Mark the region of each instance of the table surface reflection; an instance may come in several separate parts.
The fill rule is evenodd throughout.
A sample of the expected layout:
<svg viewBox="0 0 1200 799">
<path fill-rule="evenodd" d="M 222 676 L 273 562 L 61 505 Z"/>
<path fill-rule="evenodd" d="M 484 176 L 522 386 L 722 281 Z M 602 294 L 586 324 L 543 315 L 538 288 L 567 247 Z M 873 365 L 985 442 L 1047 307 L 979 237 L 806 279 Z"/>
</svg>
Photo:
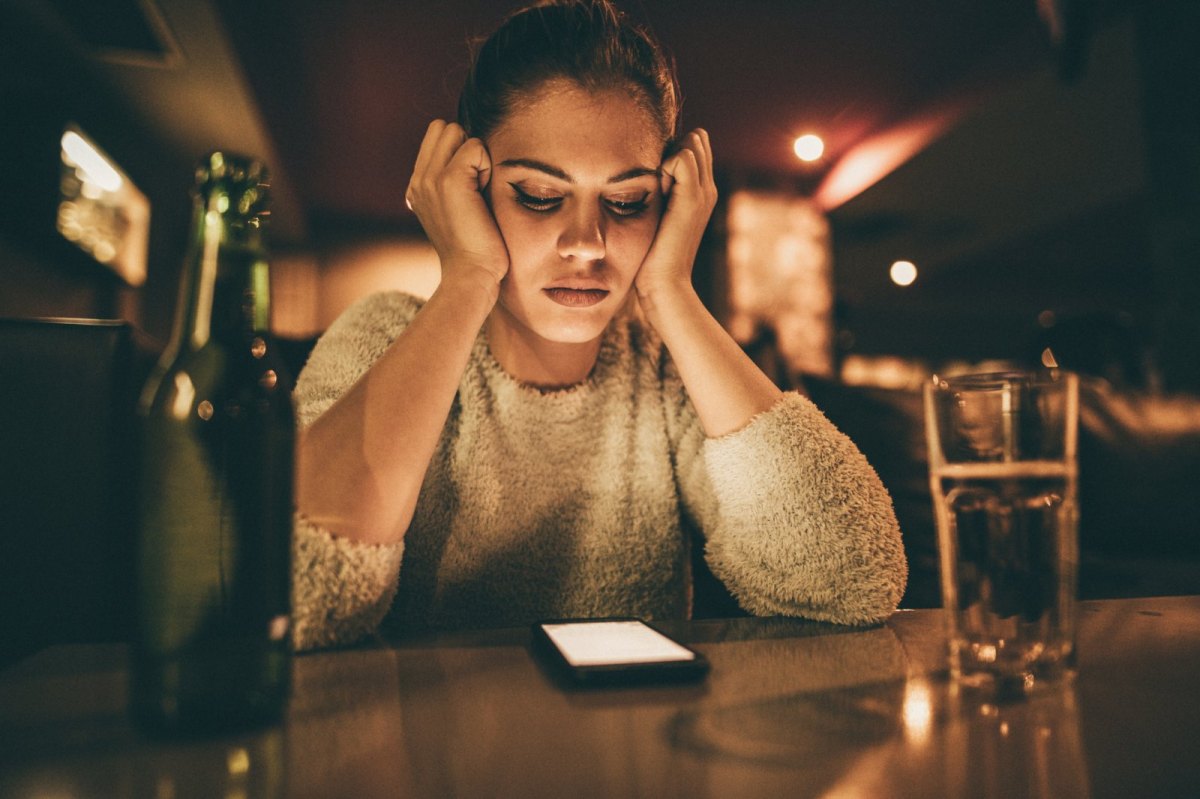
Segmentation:
<svg viewBox="0 0 1200 799">
<path fill-rule="evenodd" d="M 48 649 L 0 673 L 0 797 L 512 796 L 533 797 L 978 796 L 982 797 L 1193 796 L 1200 782 L 1196 743 L 1200 738 L 1200 596 L 1084 602 L 1080 614 L 1080 673 L 1071 684 L 1030 701 L 998 706 L 955 702 L 944 681 L 942 613 L 936 610 L 901 611 L 882 627 L 859 631 L 790 619 L 734 619 L 661 625 L 709 656 L 712 673 L 699 685 L 572 691 L 558 686 L 530 655 L 526 630 L 499 630 L 394 641 L 376 646 L 298 656 L 294 662 L 294 691 L 285 725 L 269 731 L 182 743 L 148 741 L 131 728 L 125 714 L 126 653 L 122 646 L 65 646 Z"/>
</svg>

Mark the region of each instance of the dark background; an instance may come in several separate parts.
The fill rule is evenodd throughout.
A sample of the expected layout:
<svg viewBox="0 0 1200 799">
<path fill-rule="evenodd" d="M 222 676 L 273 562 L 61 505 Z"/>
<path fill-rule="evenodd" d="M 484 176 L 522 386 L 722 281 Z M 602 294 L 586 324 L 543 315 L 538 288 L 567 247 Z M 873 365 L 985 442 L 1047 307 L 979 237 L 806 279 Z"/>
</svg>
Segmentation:
<svg viewBox="0 0 1200 799">
<path fill-rule="evenodd" d="M 1197 592 L 1197 494 L 1192 488 L 1200 461 L 1200 3 L 1193 0 L 742 0 L 628 0 L 621 7 L 653 26 L 679 63 L 686 125 L 710 130 L 724 197 L 741 188 L 764 188 L 814 199 L 830 222 L 839 357 L 889 358 L 926 367 L 998 359 L 1032 363 L 1050 346 L 1061 365 L 1084 374 L 1080 450 L 1084 597 Z M 68 326 L 49 341 L 23 321 L 0 324 L 0 467 L 0 514 L 16 532 L 0 538 L 0 586 L 33 647 L 55 628 L 118 636 L 128 592 L 128 510 L 130 397 L 170 331 L 190 209 L 188 193 L 195 158 L 216 147 L 261 157 L 273 171 L 270 240 L 278 261 L 311 265 L 320 293 L 328 276 L 375 241 L 420 243 L 423 234 L 401 199 L 427 121 L 452 115 L 472 36 L 486 33 L 514 2 L 442 1 L 0 0 L 0 317 L 123 318 L 130 326 Z M 816 404 L 862 448 L 894 497 L 911 569 L 906 607 L 937 603 L 937 563 L 925 467 L 919 392 L 805 377 Z M 60 137 L 67 122 L 79 125 L 119 163 L 152 203 L 148 280 L 134 289 L 56 233 Z M 791 140 L 809 131 L 825 137 L 826 156 L 803 166 L 791 153 Z M 722 303 L 720 257 L 699 264 L 696 281 L 714 306 Z M 886 275 L 895 259 L 913 260 L 921 273 L 913 286 L 898 288 Z M 289 343 L 299 363 L 312 336 Z M 710 244 L 721 250 L 720 207 Z M 87 579 L 107 579 L 104 590 L 89 590 Z"/>
<path fill-rule="evenodd" d="M 1052 339 L 1065 366 L 1101 372 L 1114 356 L 1122 362 L 1111 374 L 1135 385 L 1194 390 L 1200 382 L 1194 355 L 1200 287 L 1200 4 L 1178 0 L 1030 0 L 867 2 L 863 0 L 751 0 L 747 2 L 635 0 L 622 6 L 652 26 L 676 58 L 685 95 L 683 124 L 710 129 L 725 190 L 763 185 L 816 197 L 831 219 L 842 353 L 897 355 L 931 362 L 1026 357 Z M 471 36 L 486 33 L 514 3 L 454 0 L 437 3 L 295 0 L 291 2 L 12 0 L 4 6 L 0 66 L 0 156 L 4 186 L 0 236 L 0 316 L 124 316 L 158 342 L 168 333 L 186 221 L 191 161 L 213 146 L 245 151 L 266 159 L 274 171 L 273 243 L 277 252 L 320 253 L 330 242 L 379 235 L 421 236 L 400 198 L 427 120 L 452 114 Z M 58 135 L 67 120 L 77 122 L 122 165 L 152 201 L 150 279 L 143 289 L 130 289 L 57 239 L 52 229 Z M 804 166 L 790 153 L 791 138 L 811 130 L 825 137 L 827 155 L 816 165 Z M 915 261 L 921 276 L 907 289 L 890 284 L 886 269 L 897 257 Z"/>
</svg>

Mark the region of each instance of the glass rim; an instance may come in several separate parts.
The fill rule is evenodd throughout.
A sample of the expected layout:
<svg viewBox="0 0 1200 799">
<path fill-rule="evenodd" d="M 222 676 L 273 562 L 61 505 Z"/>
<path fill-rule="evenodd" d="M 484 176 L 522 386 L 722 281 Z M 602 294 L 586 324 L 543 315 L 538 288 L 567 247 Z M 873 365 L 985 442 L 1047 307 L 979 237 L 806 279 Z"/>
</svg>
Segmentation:
<svg viewBox="0 0 1200 799">
<path fill-rule="evenodd" d="M 926 382 L 924 391 L 925 433 L 930 473 L 955 465 L 995 462 L 988 460 L 964 459 L 949 456 L 943 449 L 942 415 L 956 399 L 962 400 L 961 393 L 982 395 L 993 392 L 1003 395 L 1002 402 L 1024 402 L 1011 395 L 1026 395 L 1046 397 L 1060 397 L 1063 401 L 1061 411 L 1062 459 L 1071 464 L 1076 462 L 1078 441 L 1079 393 L 1078 375 L 1065 369 L 1025 370 L 1013 370 L 962 374 L 946 377 L 934 375 Z M 998 462 L 1028 462 L 1044 458 L 1013 457 L 1012 461 Z M 1016 408 L 1009 407 L 1003 412 L 1008 414 Z"/>
<path fill-rule="evenodd" d="M 965 373 L 946 376 L 933 374 L 927 384 L 930 389 L 937 391 L 960 389 L 986 390 L 1003 388 L 1014 384 L 1041 387 L 1067 384 L 1076 378 L 1074 373 L 1060 369 L 1027 370 L 1012 370 L 972 373 Z"/>
</svg>

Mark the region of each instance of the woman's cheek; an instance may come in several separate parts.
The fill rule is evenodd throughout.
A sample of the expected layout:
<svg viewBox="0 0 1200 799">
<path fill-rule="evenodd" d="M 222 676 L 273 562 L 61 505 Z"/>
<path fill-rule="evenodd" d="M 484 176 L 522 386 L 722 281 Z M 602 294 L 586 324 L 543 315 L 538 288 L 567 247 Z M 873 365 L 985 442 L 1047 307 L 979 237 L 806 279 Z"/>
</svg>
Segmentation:
<svg viewBox="0 0 1200 799">
<path fill-rule="evenodd" d="M 531 251 L 534 246 L 534 232 L 528 223 L 519 212 L 498 210 L 494 214 L 499 231 L 508 251 L 512 267 L 519 268 L 519 265 L 531 260 Z"/>
<path fill-rule="evenodd" d="M 629 223 L 620 227 L 621 245 L 621 250 L 637 260 L 635 266 L 640 266 L 653 242 L 659 220 L 657 214 L 645 213 Z"/>
<path fill-rule="evenodd" d="M 513 213 L 511 208 L 503 207 L 493 203 L 492 208 L 493 216 L 500 231 L 502 237 L 507 244 L 511 238 L 515 238 L 515 233 L 519 226 L 519 217 Z"/>
</svg>

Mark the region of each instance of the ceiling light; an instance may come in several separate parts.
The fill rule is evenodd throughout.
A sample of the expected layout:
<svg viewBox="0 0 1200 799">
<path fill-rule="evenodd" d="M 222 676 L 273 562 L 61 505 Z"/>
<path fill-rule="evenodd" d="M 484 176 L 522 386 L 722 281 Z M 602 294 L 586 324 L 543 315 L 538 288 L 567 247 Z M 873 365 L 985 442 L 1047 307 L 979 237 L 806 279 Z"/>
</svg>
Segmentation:
<svg viewBox="0 0 1200 799">
<path fill-rule="evenodd" d="M 820 159 L 824 151 L 824 142 L 820 137 L 814 134 L 806 134 L 795 139 L 793 147 L 796 156 L 803 161 L 812 162 Z"/>
<path fill-rule="evenodd" d="M 914 282 L 917 276 L 917 270 L 915 266 L 911 261 L 899 260 L 892 264 L 890 270 L 890 275 L 892 282 L 899 286 L 909 286 Z"/>
</svg>

